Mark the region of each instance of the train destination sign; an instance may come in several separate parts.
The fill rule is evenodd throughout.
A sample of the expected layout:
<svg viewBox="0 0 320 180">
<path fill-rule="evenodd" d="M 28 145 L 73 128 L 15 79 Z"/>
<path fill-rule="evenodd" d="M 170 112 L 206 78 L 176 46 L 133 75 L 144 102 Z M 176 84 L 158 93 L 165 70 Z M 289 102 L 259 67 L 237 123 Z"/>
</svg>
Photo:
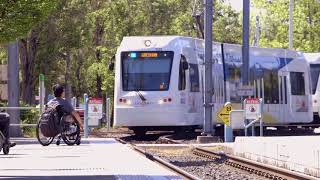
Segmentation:
<svg viewBox="0 0 320 180">
<path fill-rule="evenodd" d="M 230 103 L 226 103 L 223 108 L 220 109 L 217 113 L 217 115 L 224 123 L 225 124 L 229 126 L 230 126 L 230 112 L 232 111 L 232 107 Z"/>
<path fill-rule="evenodd" d="M 148 57 L 158 57 L 158 53 L 141 53 L 141 57 L 145 58 Z"/>
</svg>

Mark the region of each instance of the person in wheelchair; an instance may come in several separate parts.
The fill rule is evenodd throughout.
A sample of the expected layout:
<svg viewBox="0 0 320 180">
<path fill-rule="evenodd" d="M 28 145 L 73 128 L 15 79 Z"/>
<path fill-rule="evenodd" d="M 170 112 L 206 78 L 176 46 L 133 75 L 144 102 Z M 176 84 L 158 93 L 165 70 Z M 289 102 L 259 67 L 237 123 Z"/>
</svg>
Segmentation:
<svg viewBox="0 0 320 180">
<path fill-rule="evenodd" d="M 47 103 L 48 105 L 53 104 L 58 104 L 60 108 L 58 109 L 59 117 L 66 116 L 65 120 L 66 120 L 70 119 L 70 115 L 71 116 L 79 123 L 81 132 L 83 129 L 83 125 L 80 117 L 78 113 L 76 112 L 71 104 L 71 103 L 64 99 L 64 87 L 58 84 L 57 83 L 54 87 L 53 85 L 53 90 L 55 98 L 52 99 Z M 69 115 L 69 119 L 68 117 Z"/>
<path fill-rule="evenodd" d="M 1 113 L 0 116 L 0 130 L 4 136 L 5 138 L 6 143 L 5 141 L 5 143 L 10 145 L 10 147 L 13 147 L 17 144 L 13 142 L 10 142 L 9 130 L 10 122 L 10 118 L 5 114 L 7 113 Z"/>
</svg>

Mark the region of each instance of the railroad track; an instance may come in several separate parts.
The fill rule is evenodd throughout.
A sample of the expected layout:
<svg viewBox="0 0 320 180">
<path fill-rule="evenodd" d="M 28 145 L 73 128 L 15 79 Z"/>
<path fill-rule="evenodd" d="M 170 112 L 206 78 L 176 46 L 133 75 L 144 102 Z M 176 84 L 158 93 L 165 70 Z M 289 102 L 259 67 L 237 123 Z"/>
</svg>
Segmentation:
<svg viewBox="0 0 320 180">
<path fill-rule="evenodd" d="M 158 163 L 159 164 L 170 170 L 179 175 L 184 179 L 195 180 L 201 180 L 201 179 L 187 172 L 176 166 L 171 163 L 167 162 L 168 161 L 162 160 L 162 159 L 147 152 L 141 148 L 137 147 L 135 144 L 131 143 L 129 143 L 119 138 L 116 138 L 116 140 L 123 144 L 127 144 L 128 145 L 134 150 L 145 156 L 147 158 Z"/>
<path fill-rule="evenodd" d="M 219 153 L 214 152 L 203 148 L 195 147 L 191 146 L 193 154 L 198 156 L 210 159 L 215 159 L 229 166 L 263 177 L 269 179 L 279 180 L 292 179 L 297 179 L 301 180 L 310 179 L 317 179 L 317 178 L 307 175 L 293 171 L 284 169 L 269 165 L 264 164 L 243 158 L 227 154 Z M 174 165 L 155 156 L 136 146 L 137 142 L 128 142 L 122 139 L 117 138 L 118 141 L 125 144 L 129 144 L 132 148 L 145 156 L 150 159 L 157 162 L 170 169 L 176 173 L 179 174 L 186 179 L 200 179 Z M 157 142 L 163 144 L 181 144 L 181 142 L 171 139 L 169 134 L 166 136 L 161 136 Z"/>
<path fill-rule="evenodd" d="M 193 153 L 196 155 L 207 158 L 214 159 L 218 159 L 222 161 L 226 164 L 235 168 L 237 168 L 269 179 L 278 180 L 292 180 L 290 179 L 304 180 L 317 179 L 317 178 L 299 173 L 281 168 L 276 167 L 249 160 L 235 156 L 226 154 L 218 153 L 201 148 L 195 147 L 193 149 Z"/>
</svg>

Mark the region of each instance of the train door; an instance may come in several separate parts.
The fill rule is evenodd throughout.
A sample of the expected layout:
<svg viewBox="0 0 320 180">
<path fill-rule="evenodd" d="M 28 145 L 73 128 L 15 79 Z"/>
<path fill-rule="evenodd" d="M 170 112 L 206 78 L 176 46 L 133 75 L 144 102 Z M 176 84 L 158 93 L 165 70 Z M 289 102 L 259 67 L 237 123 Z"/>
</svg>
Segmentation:
<svg viewBox="0 0 320 180">
<path fill-rule="evenodd" d="M 181 55 L 180 61 L 179 64 L 179 70 L 178 87 L 180 101 L 180 105 L 184 108 L 182 109 L 187 109 L 188 99 L 188 92 L 187 87 L 188 79 L 189 79 L 187 75 L 188 69 L 188 64 L 186 59 L 184 55 Z M 188 115 L 186 111 L 183 111 L 183 119 L 187 119 Z"/>
<path fill-rule="evenodd" d="M 188 96 L 188 113 L 190 113 L 190 115 L 189 117 L 193 119 L 191 120 L 195 122 L 197 121 L 201 118 L 200 116 L 202 108 L 201 109 L 202 102 L 201 104 L 202 99 L 200 91 L 200 86 L 199 71 L 198 64 L 193 63 L 189 63 L 189 68 L 188 73 L 189 77 Z"/>
<path fill-rule="evenodd" d="M 180 95 L 180 103 L 184 105 L 186 108 L 186 114 L 185 118 L 188 122 L 190 124 L 199 124 L 200 114 L 202 109 L 201 107 L 201 103 L 202 99 L 200 91 L 200 86 L 199 73 L 198 64 L 192 63 L 191 62 L 187 63 L 187 59 L 182 54 L 181 58 L 179 72 L 179 83 L 178 87 Z"/>
<path fill-rule="evenodd" d="M 290 111 L 288 93 L 288 86 L 289 72 L 279 72 L 278 80 L 279 86 L 279 107 L 280 105 L 279 112 L 279 117 L 281 122 L 283 123 L 287 123 L 290 118 Z"/>
<path fill-rule="evenodd" d="M 294 71 L 296 72 L 289 72 L 289 75 L 290 87 L 288 87 L 290 90 L 290 96 L 288 104 L 289 103 L 290 103 L 292 107 L 291 108 L 292 115 L 290 117 L 290 123 L 305 122 L 309 122 L 310 119 L 308 115 L 309 115 L 309 104 L 309 97 L 307 91 L 309 86 L 308 85 L 308 75 L 306 71 L 304 72 L 300 72 Z"/>
</svg>

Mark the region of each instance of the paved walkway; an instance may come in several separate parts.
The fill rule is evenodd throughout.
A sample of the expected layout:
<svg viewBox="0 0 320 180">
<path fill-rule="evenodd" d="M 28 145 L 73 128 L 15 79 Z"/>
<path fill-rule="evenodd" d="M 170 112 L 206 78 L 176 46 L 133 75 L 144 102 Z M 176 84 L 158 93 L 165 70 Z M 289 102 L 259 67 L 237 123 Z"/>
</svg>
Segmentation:
<svg viewBox="0 0 320 180">
<path fill-rule="evenodd" d="M 4 155 L 0 152 L 0 179 L 72 179 L 89 179 L 125 179 L 135 180 L 146 179 L 151 180 L 155 179 L 163 180 L 172 179 L 176 180 L 181 178 L 163 167 L 147 159 L 127 146 L 120 143 L 111 138 L 106 139 L 90 139 L 82 140 L 82 144 L 79 146 L 69 146 L 62 144 L 57 147 L 54 143 L 46 147 L 41 146 L 36 140 L 15 139 L 18 145 L 10 150 L 9 155 Z"/>
</svg>

